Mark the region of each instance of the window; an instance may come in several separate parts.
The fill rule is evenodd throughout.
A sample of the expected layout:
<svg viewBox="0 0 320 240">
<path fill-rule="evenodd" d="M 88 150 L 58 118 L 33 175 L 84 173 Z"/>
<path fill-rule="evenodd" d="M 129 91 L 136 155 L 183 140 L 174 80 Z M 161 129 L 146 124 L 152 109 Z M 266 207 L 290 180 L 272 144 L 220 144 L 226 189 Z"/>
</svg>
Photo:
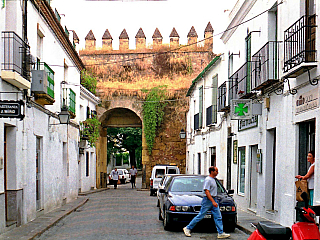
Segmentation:
<svg viewBox="0 0 320 240">
<path fill-rule="evenodd" d="M 198 153 L 198 174 L 201 174 L 201 153 Z"/>
<path fill-rule="evenodd" d="M 202 126 L 203 112 L 203 87 L 202 85 L 199 89 L 199 128 L 203 127 Z"/>
<path fill-rule="evenodd" d="M 251 90 L 251 85 L 250 87 L 251 81 L 251 63 L 250 65 L 251 59 L 251 34 L 249 34 L 246 38 L 245 40 L 246 44 L 246 60 L 247 64 L 246 69 L 246 91 L 248 94 Z"/>
<path fill-rule="evenodd" d="M 218 89 L 218 75 L 215 75 L 212 79 L 212 87 L 213 91 L 212 94 L 212 123 L 217 123 L 217 99 L 218 95 L 217 97 Z"/>
<path fill-rule="evenodd" d="M 165 169 L 156 169 L 155 177 L 158 178 L 160 178 L 164 176 L 165 174 Z"/>
<path fill-rule="evenodd" d="M 73 113 L 75 114 L 75 107 L 76 99 L 76 95 L 74 91 L 70 89 L 69 98 L 69 110 Z"/>
<path fill-rule="evenodd" d="M 210 147 L 210 151 L 211 159 L 210 158 L 211 162 L 210 160 L 211 166 L 216 166 L 216 147 Z"/>
<path fill-rule="evenodd" d="M 86 117 L 87 119 L 90 118 L 90 109 L 88 105 L 87 108 Z"/>
<path fill-rule="evenodd" d="M 42 58 L 43 52 L 43 36 L 41 36 L 41 33 L 40 35 L 38 31 L 37 40 L 37 50 L 36 55 L 37 53 L 37 59 L 41 60 L 40 59 Z"/>
<path fill-rule="evenodd" d="M 244 194 L 245 192 L 245 158 L 245 147 L 239 147 L 238 150 L 238 155 L 239 159 L 238 162 L 239 166 L 238 177 L 238 193 L 240 193 Z"/>
<path fill-rule="evenodd" d="M 89 156 L 89 152 L 86 152 L 86 175 L 88 178 L 89 174 L 89 164 L 90 162 L 89 159 L 90 161 Z"/>
</svg>

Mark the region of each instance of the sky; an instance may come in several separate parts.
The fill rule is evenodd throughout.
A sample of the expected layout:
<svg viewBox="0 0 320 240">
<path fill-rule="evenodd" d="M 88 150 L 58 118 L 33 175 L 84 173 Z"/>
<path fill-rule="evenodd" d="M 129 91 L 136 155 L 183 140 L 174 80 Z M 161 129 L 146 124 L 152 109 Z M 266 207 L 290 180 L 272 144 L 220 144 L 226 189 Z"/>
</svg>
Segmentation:
<svg viewBox="0 0 320 240">
<path fill-rule="evenodd" d="M 119 36 L 123 29 L 125 28 L 129 36 L 129 49 L 135 49 L 135 36 L 141 26 L 146 36 L 147 45 L 152 43 L 152 36 L 156 28 L 158 28 L 163 38 L 163 43 L 169 43 L 169 36 L 174 26 L 180 37 L 180 44 L 187 44 L 187 35 L 193 25 L 198 35 L 198 41 L 204 39 L 204 32 L 209 20 L 214 30 L 214 35 L 224 31 L 227 25 L 225 19 L 227 19 L 230 11 L 237 0 L 178 0 L 156 1 L 139 1 L 135 0 L 105 1 L 97 0 L 93 1 L 77 0 L 51 0 L 51 5 L 56 8 L 61 16 L 62 25 L 66 25 L 69 30 L 74 30 L 77 34 L 80 40 L 79 49 L 85 48 L 85 38 L 90 29 L 92 30 L 96 39 L 96 44 L 98 48 L 102 46 L 102 36 L 107 28 L 113 39 L 113 49 L 119 49 Z M 213 50 L 216 53 L 222 52 L 221 49 L 222 44 L 219 36 L 214 37 L 215 46 Z"/>
</svg>

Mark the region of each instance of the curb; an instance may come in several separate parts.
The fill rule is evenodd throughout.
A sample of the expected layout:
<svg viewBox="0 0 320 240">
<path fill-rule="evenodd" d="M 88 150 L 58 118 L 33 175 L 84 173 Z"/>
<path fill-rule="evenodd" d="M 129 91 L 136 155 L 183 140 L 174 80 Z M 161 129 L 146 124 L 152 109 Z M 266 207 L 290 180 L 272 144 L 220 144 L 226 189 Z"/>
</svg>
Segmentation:
<svg viewBox="0 0 320 240">
<path fill-rule="evenodd" d="M 78 205 L 73 207 L 69 210 L 65 212 L 62 216 L 57 216 L 59 217 L 54 218 L 53 222 L 49 224 L 49 225 L 44 228 L 40 230 L 31 237 L 28 239 L 31 240 L 41 235 L 42 234 L 57 223 L 57 222 L 61 220 L 68 215 L 76 210 L 80 207 L 84 205 L 84 204 L 90 199 L 86 198 L 85 199 L 81 201 Z"/>
<path fill-rule="evenodd" d="M 105 191 L 111 189 L 107 187 L 108 188 L 105 188 L 97 189 L 85 192 L 79 193 L 77 194 L 80 196 L 84 196 L 95 193 Z"/>
<path fill-rule="evenodd" d="M 240 225 L 236 224 L 236 228 L 237 228 L 241 231 L 249 235 L 251 235 L 254 231 L 255 230 L 252 231 Z"/>
</svg>

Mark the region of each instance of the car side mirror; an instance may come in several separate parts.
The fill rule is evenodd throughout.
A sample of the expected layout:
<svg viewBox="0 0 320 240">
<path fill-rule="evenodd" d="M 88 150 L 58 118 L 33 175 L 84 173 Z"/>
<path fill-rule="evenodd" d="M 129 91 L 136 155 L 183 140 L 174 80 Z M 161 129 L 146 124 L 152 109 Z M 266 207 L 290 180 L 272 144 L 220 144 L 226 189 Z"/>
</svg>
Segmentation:
<svg viewBox="0 0 320 240">
<path fill-rule="evenodd" d="M 228 196 L 229 195 L 234 194 L 234 189 L 231 189 L 227 191 Z"/>
<path fill-rule="evenodd" d="M 159 191 L 161 193 L 166 193 L 165 189 L 160 188 Z"/>
</svg>

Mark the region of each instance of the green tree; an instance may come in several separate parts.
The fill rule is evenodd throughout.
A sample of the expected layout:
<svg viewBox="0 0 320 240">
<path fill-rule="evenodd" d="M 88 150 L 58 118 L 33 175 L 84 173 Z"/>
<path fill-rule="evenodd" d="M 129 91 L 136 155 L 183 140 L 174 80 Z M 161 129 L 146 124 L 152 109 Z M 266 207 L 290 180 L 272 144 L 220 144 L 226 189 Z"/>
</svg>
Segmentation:
<svg viewBox="0 0 320 240">
<path fill-rule="evenodd" d="M 96 77 L 92 74 L 85 70 L 84 69 L 81 73 L 81 85 L 85 87 L 87 89 L 94 94 L 96 94 L 96 89 L 97 81 Z"/>
</svg>

